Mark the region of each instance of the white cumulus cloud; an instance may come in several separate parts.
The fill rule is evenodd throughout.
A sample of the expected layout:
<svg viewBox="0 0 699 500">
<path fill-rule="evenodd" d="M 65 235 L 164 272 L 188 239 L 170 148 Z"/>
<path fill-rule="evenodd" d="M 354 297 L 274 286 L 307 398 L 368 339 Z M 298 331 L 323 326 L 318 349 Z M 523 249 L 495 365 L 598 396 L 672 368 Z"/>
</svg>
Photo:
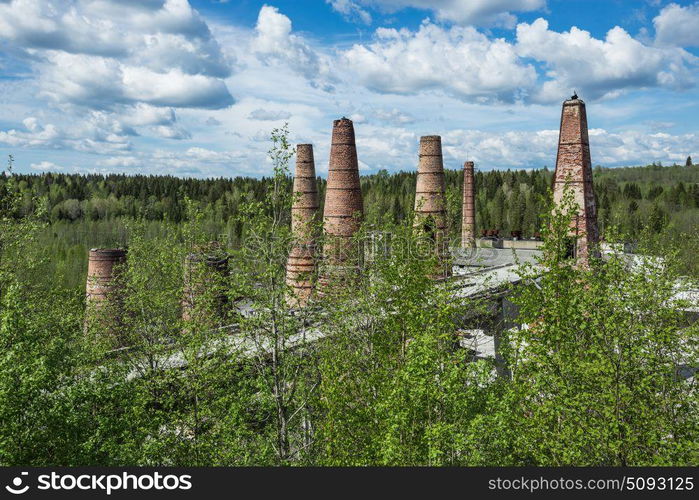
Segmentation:
<svg viewBox="0 0 699 500">
<path fill-rule="evenodd" d="M 255 30 L 257 35 L 252 42 L 252 50 L 264 60 L 270 63 L 281 62 L 287 65 L 310 80 L 319 77 L 324 68 L 318 53 L 311 48 L 302 37 L 292 33 L 292 24 L 290 19 L 275 7 L 264 5 L 260 10 Z"/>
<path fill-rule="evenodd" d="M 699 2 L 685 7 L 672 3 L 662 9 L 658 16 L 653 19 L 653 23 L 656 31 L 656 42 L 660 45 L 664 45 L 686 47 L 699 47 Z"/>
<path fill-rule="evenodd" d="M 575 89 L 590 103 L 603 99 L 605 104 L 590 109 L 592 152 L 593 162 L 608 166 L 680 161 L 699 150 L 698 134 L 686 133 L 697 91 L 691 88 L 697 77 L 697 59 L 660 29 L 655 43 L 616 27 L 600 39 L 579 28 L 557 33 L 543 20 L 520 24 L 513 41 L 476 29 L 474 25 L 507 24 L 515 13 L 540 7 L 544 2 L 485 1 L 327 0 L 349 16 L 408 7 L 430 9 L 436 22 L 427 20 L 414 29 L 376 29 L 373 38 L 347 46 L 343 41 L 321 40 L 292 29 L 292 20 L 273 6 L 261 7 L 255 26 L 244 26 L 228 19 L 205 20 L 184 0 L 0 0 L 0 47 L 0 65 L 11 68 L 16 79 L 0 80 L 0 121 L 7 126 L 0 133 L 0 145 L 23 157 L 18 164 L 53 169 L 52 163 L 84 171 L 150 172 L 189 176 L 267 175 L 271 169 L 265 158 L 274 121 L 289 120 L 293 142 L 314 143 L 318 173 L 326 173 L 332 120 L 345 114 L 355 120 L 358 150 L 363 170 L 415 170 L 419 135 L 442 134 L 447 167 L 459 168 L 467 156 L 486 169 L 554 166 L 560 102 Z M 666 20 L 678 8 L 669 6 L 658 15 Z M 623 100 L 613 98 L 629 90 L 664 89 L 629 93 Z M 39 150 L 52 150 L 44 163 Z"/>
<path fill-rule="evenodd" d="M 490 39 L 484 34 L 471 27 L 459 27 L 444 28 L 429 22 L 424 22 L 417 31 L 378 28 L 375 39 L 371 44 L 356 44 L 341 55 L 346 67 L 356 75 L 360 83 L 377 92 L 403 94 L 411 94 L 426 90 L 439 90 L 469 100 L 482 101 L 512 101 L 517 99 L 523 90 L 532 88 L 536 80 L 536 71 L 532 65 L 522 62 L 518 57 L 514 46 L 503 39 Z"/>
<path fill-rule="evenodd" d="M 93 112 L 86 120 L 69 125 L 58 125 L 51 123 L 42 123 L 35 117 L 28 117 L 23 120 L 24 129 L 11 129 L 7 131 L 0 131 L 0 144 L 5 144 L 12 147 L 18 147 L 32 149 L 66 149 L 82 152 L 102 154 L 111 154 L 130 150 L 132 146 L 130 138 L 135 132 L 109 116 L 99 112 Z"/>
<path fill-rule="evenodd" d="M 632 37 L 623 29 L 617 26 L 608 31 L 604 40 L 596 39 L 587 31 L 574 27 L 566 32 L 551 31 L 546 20 L 540 18 L 530 24 L 522 23 L 517 26 L 517 50 L 520 56 L 533 58 L 546 64 L 545 81 L 534 98 L 543 102 L 555 102 L 568 95 L 575 89 L 582 92 L 582 96 L 589 99 L 612 97 L 628 89 L 659 87 L 678 89 L 693 86 L 695 76 L 688 66 L 697 64 L 698 59 L 682 49 L 676 48 L 661 48 L 645 45 Z"/>
<path fill-rule="evenodd" d="M 16 49 L 26 52 L 28 61 L 36 67 L 42 89 L 58 102 L 78 103 L 96 109 L 107 109 L 114 103 L 141 102 L 164 106 L 218 108 L 230 105 L 234 101 L 223 80 L 231 74 L 232 61 L 225 57 L 205 22 L 186 0 L 170 0 L 138 2 L 126 2 L 114 0 L 68 0 L 59 3 L 48 0 L 11 0 L 0 3 L 0 38 Z"/>
<path fill-rule="evenodd" d="M 512 131 L 501 133 L 457 129 L 443 135 L 443 146 L 446 159 L 463 160 L 467 155 L 478 164 L 494 168 L 555 167 L 559 131 L 555 129 L 532 131 Z M 666 163 L 683 162 L 692 151 L 699 150 L 699 134 L 692 133 L 675 135 L 664 133 L 647 133 L 633 130 L 611 131 L 603 129 L 589 129 L 592 163 L 608 166 L 625 165 L 645 165 L 655 161 L 661 161 Z"/>
</svg>

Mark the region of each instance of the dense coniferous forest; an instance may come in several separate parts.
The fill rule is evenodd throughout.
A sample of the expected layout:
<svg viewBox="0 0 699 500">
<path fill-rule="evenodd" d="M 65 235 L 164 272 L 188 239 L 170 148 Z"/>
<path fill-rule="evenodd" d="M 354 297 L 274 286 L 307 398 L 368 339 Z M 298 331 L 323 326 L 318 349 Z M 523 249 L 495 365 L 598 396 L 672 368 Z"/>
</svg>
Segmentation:
<svg viewBox="0 0 699 500">
<path fill-rule="evenodd" d="M 185 211 L 185 198 L 202 203 L 212 221 L 225 224 L 236 212 L 241 202 L 262 199 L 271 179 L 242 177 L 230 179 L 186 179 L 169 176 L 88 175 L 47 173 L 38 175 L 16 174 L 24 198 L 18 214 L 22 216 L 34 213 L 37 198 L 46 198 L 51 222 L 93 222 L 117 219 L 121 217 L 143 217 L 148 220 L 182 222 Z M 672 166 L 651 165 L 644 167 L 606 168 L 597 167 L 594 171 L 595 190 L 602 227 L 611 223 L 622 223 L 627 233 L 634 235 L 645 222 L 657 217 L 668 218 L 682 225 L 695 221 L 695 210 L 699 208 L 699 166 Z M 476 176 L 478 229 L 499 229 L 503 234 L 518 230 L 530 237 L 539 230 L 542 197 L 546 196 L 551 182 L 552 172 L 546 168 L 538 170 L 477 171 Z M 414 198 L 415 172 L 390 173 L 381 171 L 362 178 L 362 188 L 369 219 L 381 216 L 394 221 L 402 221 L 412 208 Z M 448 193 L 452 201 L 454 216 L 458 218 L 462 180 L 460 171 L 447 170 L 446 175 Z M 319 177 L 322 204 L 325 181 Z M 0 177 L 0 190 L 6 181 L 7 173 Z M 240 236 L 243 228 L 235 228 L 235 235 Z"/>
<path fill-rule="evenodd" d="M 48 173 L 37 175 L 15 175 L 22 198 L 16 216 L 31 215 L 43 199 L 50 225 L 43 236 L 45 245 L 50 246 L 58 257 L 57 262 L 74 285 L 80 284 L 86 264 L 87 249 L 91 247 L 127 244 L 128 235 L 122 220 L 137 217 L 148 221 L 151 234 L 157 234 L 165 221 L 178 224 L 184 220 L 188 199 L 198 203 L 203 210 L 207 230 L 212 237 L 223 234 L 234 244 L 243 238 L 245 225 L 236 218 L 241 204 L 263 199 L 272 178 L 186 179 L 169 176 L 86 175 Z M 594 179 L 601 233 L 610 226 L 633 242 L 643 228 L 649 227 L 657 233 L 668 228 L 678 234 L 699 228 L 699 165 L 665 166 L 654 164 L 643 167 L 613 168 L 594 168 Z M 496 229 L 506 238 L 514 231 L 521 231 L 524 237 L 532 237 L 540 233 L 541 217 L 551 184 L 552 171 L 545 168 L 538 170 L 476 171 L 476 189 L 477 235 L 483 230 Z M 415 172 L 390 173 L 382 171 L 361 178 L 367 221 L 371 224 L 403 221 L 414 206 Z M 462 171 L 446 170 L 446 176 L 452 237 L 460 237 Z M 321 209 L 324 197 L 325 179 L 319 178 Z M 0 190 L 7 181 L 7 174 L 0 176 Z M 287 178 L 284 188 L 291 190 L 291 179 Z"/>
</svg>

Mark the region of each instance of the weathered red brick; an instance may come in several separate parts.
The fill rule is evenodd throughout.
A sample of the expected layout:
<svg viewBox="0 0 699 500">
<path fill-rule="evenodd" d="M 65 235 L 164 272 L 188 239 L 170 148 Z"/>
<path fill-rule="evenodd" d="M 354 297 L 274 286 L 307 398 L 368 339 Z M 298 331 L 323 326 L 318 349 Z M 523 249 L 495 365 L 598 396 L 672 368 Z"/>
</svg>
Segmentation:
<svg viewBox="0 0 699 500">
<path fill-rule="evenodd" d="M 474 162 L 468 160 L 464 165 L 463 199 L 462 214 L 462 237 L 461 244 L 462 248 L 471 248 L 475 246 L 475 193 L 474 170 Z"/>
<path fill-rule="evenodd" d="M 446 191 L 441 143 L 441 136 L 424 136 L 420 139 L 415 201 L 415 228 L 434 243 L 434 251 L 437 255 L 440 267 L 435 276 L 443 276 L 451 274 L 447 264 L 448 256 L 448 236 L 446 206 Z"/>
<path fill-rule="evenodd" d="M 362 256 L 357 245 L 352 244 L 351 239 L 360 227 L 363 215 L 363 202 L 360 184 L 358 162 L 355 141 L 355 135 L 352 121 L 346 118 L 334 121 L 323 219 L 325 238 L 323 251 L 324 267 L 324 277 L 346 267 L 348 272 L 355 272 Z"/>
<path fill-rule="evenodd" d="M 288 301 L 290 305 L 304 307 L 311 295 L 314 286 L 313 279 L 316 269 L 316 244 L 315 231 L 318 220 L 319 202 L 312 144 L 298 144 L 296 166 L 293 189 L 294 199 L 292 206 L 292 232 L 293 242 L 287 262 L 286 273 L 286 284 L 292 288 L 292 295 Z"/>
<path fill-rule="evenodd" d="M 591 250 L 599 241 L 596 206 L 594 196 L 588 128 L 585 103 L 580 99 L 570 99 L 563 103 L 561 118 L 559 142 L 557 159 L 553 182 L 554 203 L 560 203 L 567 185 L 572 190 L 577 208 L 577 213 L 571 224 L 571 236 L 576 237 L 576 257 L 583 262 L 587 262 Z"/>
</svg>

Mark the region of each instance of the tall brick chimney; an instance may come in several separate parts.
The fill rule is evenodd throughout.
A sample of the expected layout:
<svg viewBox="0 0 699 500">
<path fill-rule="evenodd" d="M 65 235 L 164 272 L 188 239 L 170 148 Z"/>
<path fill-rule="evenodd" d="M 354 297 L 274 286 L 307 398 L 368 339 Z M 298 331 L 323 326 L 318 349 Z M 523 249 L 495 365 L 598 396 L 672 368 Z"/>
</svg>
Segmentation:
<svg viewBox="0 0 699 500">
<path fill-rule="evenodd" d="M 292 219 L 291 224 L 293 241 L 286 267 L 286 281 L 288 286 L 292 287 L 293 295 L 289 301 L 290 305 L 304 307 L 313 291 L 313 276 L 316 269 L 316 250 L 315 225 L 318 221 L 319 203 L 312 144 L 299 144 L 297 148 L 296 165 L 293 188 L 294 197 L 291 212 Z"/>
<path fill-rule="evenodd" d="M 474 162 L 470 161 L 465 161 L 464 166 L 463 197 L 462 216 L 462 237 L 461 244 L 462 248 L 473 248 L 475 245 L 475 193 L 474 170 Z"/>
<path fill-rule="evenodd" d="M 196 320 L 211 327 L 219 326 L 225 314 L 225 306 L 227 302 L 227 297 L 224 290 L 225 280 L 229 270 L 228 266 L 229 258 L 219 243 L 214 242 L 197 248 L 185 257 L 184 268 L 184 281 L 182 305 L 182 319 L 186 322 Z"/>
<path fill-rule="evenodd" d="M 564 102 L 562 108 L 557 159 L 553 182 L 554 204 L 560 204 L 567 184 L 572 191 L 577 209 L 577 213 L 571 224 L 571 236 L 576 237 L 575 256 L 586 263 L 592 247 L 597 244 L 599 239 L 596 206 L 594 197 L 592 173 L 587 120 L 585 103 L 575 95 L 570 99 Z"/>
<path fill-rule="evenodd" d="M 89 251 L 86 287 L 86 299 L 87 313 L 85 323 L 86 329 L 93 325 L 107 331 L 114 331 L 121 319 L 121 302 L 119 276 L 122 266 L 126 263 L 127 253 L 126 249 L 112 248 L 94 248 Z"/>
<path fill-rule="evenodd" d="M 450 272 L 446 263 L 448 252 L 448 238 L 446 208 L 445 180 L 440 136 L 422 136 L 420 140 L 415 202 L 415 226 L 432 240 L 437 255 L 440 263 L 440 269 L 435 277 L 442 276 L 448 276 Z"/>
<path fill-rule="evenodd" d="M 323 218 L 325 238 L 323 251 L 324 263 L 324 279 L 335 271 L 348 271 L 350 267 L 355 269 L 360 263 L 361 256 L 358 245 L 351 240 L 360 227 L 363 215 L 363 203 L 360 182 L 354 130 L 352 121 L 344 117 L 333 122 L 332 138 Z"/>
</svg>

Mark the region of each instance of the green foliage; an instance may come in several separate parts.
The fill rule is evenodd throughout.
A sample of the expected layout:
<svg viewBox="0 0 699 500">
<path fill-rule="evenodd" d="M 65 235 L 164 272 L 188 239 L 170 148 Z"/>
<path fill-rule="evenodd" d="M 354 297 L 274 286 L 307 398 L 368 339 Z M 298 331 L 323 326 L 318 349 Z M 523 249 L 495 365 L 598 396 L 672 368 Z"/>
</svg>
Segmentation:
<svg viewBox="0 0 699 500">
<path fill-rule="evenodd" d="M 168 176 L 82 175 L 54 174 L 0 176 L 0 193 L 10 184 L 16 186 L 17 196 L 13 208 L 13 218 L 35 213 L 43 202 L 46 216 L 51 224 L 34 236 L 45 246 L 49 246 L 55 256 L 49 269 L 66 287 L 82 287 L 89 248 L 127 245 L 130 238 L 124 222 L 134 218 L 144 219 L 149 237 L 156 237 L 172 229 L 169 223 L 183 224 L 188 216 L 188 203 L 196 203 L 201 213 L 200 228 L 208 240 L 223 240 L 232 248 L 237 248 L 248 237 L 245 217 L 240 217 L 244 207 L 253 202 L 264 204 L 267 191 L 277 189 L 289 194 L 292 180 L 287 172 L 283 179 L 274 177 L 221 179 L 180 179 Z M 601 234 L 613 227 L 629 241 L 637 241 L 647 225 L 662 231 L 670 238 L 699 229 L 699 166 L 650 166 L 612 169 L 596 167 L 594 177 Z M 526 238 L 540 234 L 552 172 L 543 169 L 528 171 L 477 171 L 475 176 L 476 192 L 476 232 L 497 228 L 504 237 L 517 230 Z M 377 228 L 386 223 L 398 223 L 410 218 L 414 202 L 415 172 L 403 172 L 390 174 L 384 170 L 361 178 L 366 222 Z M 460 237 L 463 171 L 446 170 L 450 239 L 455 242 Z M 325 180 L 319 179 L 321 210 L 325 191 Z"/>
<path fill-rule="evenodd" d="M 33 245 L 33 239 L 45 224 L 42 220 L 43 208 L 37 211 L 32 217 L 18 218 L 17 212 L 21 204 L 21 193 L 11 170 L 12 162 L 10 158 L 8 180 L 0 193 L 0 349 L 0 463 L 35 465 L 68 461 L 75 450 L 74 435 L 69 416 L 70 409 L 58 395 L 70 384 L 71 370 L 76 360 L 73 344 L 80 329 L 81 301 L 78 295 L 39 278 L 45 275 L 49 254 Z M 37 207 L 44 207 L 41 201 L 37 200 Z"/>
<path fill-rule="evenodd" d="M 340 292 L 335 294 L 323 327 L 332 333 L 318 355 L 321 379 L 317 436 L 321 463 L 331 465 L 452 465 L 462 462 L 464 436 L 472 418 L 479 410 L 484 393 L 479 382 L 489 379 L 491 365 L 487 363 L 469 363 L 468 351 L 454 348 L 459 338 L 456 322 L 466 306 L 473 314 L 481 305 L 456 299 L 448 287 L 429 278 L 437 263 L 432 252 L 426 260 L 416 249 L 421 245 L 414 235 L 411 221 L 401 225 L 385 228 L 390 236 L 391 253 L 375 253 L 356 280 L 342 280 Z"/>
<path fill-rule="evenodd" d="M 272 146 L 268 153 L 274 173 L 263 201 L 252 201 L 242 206 L 239 216 L 246 226 L 247 236 L 240 248 L 233 252 L 236 267 L 230 279 L 231 299 L 243 297 L 236 334 L 250 370 L 250 381 L 255 387 L 254 403 L 260 419 L 266 424 L 257 428 L 262 443 L 257 451 L 265 464 L 283 465 L 305 461 L 310 450 L 310 414 L 309 401 L 318 385 L 313 359 L 315 350 L 312 325 L 315 321 L 316 312 L 310 308 L 296 310 L 289 308 L 290 290 L 286 283 L 285 266 L 289 250 L 292 195 L 288 182 L 289 170 L 288 164 L 293 154 L 288 138 L 288 130 L 285 126 L 272 132 Z"/>
<path fill-rule="evenodd" d="M 640 241 L 636 257 L 614 252 L 585 266 L 568 261 L 570 205 L 552 214 L 546 202 L 550 171 L 476 173 L 480 227 L 543 232 L 545 253 L 538 267 L 523 267 L 521 284 L 511 292 L 519 311 L 499 343 L 508 370 L 491 360 L 476 360 L 471 351 L 458 346 L 468 328 L 494 328 L 492 300 L 463 298 L 454 292 L 459 282 L 430 280 L 437 263 L 413 229 L 414 173 L 363 177 L 367 220 L 354 243 L 371 246 L 362 267 L 331 280 L 308 308 L 290 308 L 284 268 L 289 249 L 291 188 L 288 165 L 292 155 L 285 126 L 272 132 L 271 177 L 258 181 L 52 176 L 17 176 L 9 169 L 0 186 L 0 465 L 692 465 L 698 456 L 696 384 L 680 378 L 681 367 L 696 364 L 697 325 L 687 321 L 677 294 L 690 288 L 697 275 L 699 239 L 693 228 L 694 167 L 684 167 L 682 182 L 648 184 L 638 176 L 663 177 L 663 167 L 596 172 L 600 218 L 605 220 L 607 243 L 616 249 L 615 226 Z M 87 247 L 128 245 L 128 262 L 118 270 L 118 294 L 103 308 L 83 310 Z M 458 232 L 460 172 L 447 172 L 450 225 Z M 74 221 L 60 211 L 74 206 L 77 199 L 81 215 Z M 213 267 L 224 253 L 231 255 L 227 266 Z M 125 203 L 126 212 L 113 211 L 109 204 Z"/>
<path fill-rule="evenodd" d="M 512 376 L 500 399 L 493 402 L 492 410 L 481 417 L 474 446 L 487 450 L 481 463 L 504 465 L 691 465 L 697 458 L 697 400 L 691 383 L 679 376 L 679 368 L 697 359 L 697 324 L 687 326 L 676 294 L 683 289 L 672 253 L 662 258 L 614 253 L 602 259 L 593 258 L 586 267 L 562 258 L 571 212 L 557 210 L 547 235 L 544 256 L 540 264 L 545 271 L 532 267 L 524 268 L 521 276 L 526 284 L 514 297 L 520 311 L 518 321 L 527 327 L 507 331 L 507 358 Z"/>
</svg>

